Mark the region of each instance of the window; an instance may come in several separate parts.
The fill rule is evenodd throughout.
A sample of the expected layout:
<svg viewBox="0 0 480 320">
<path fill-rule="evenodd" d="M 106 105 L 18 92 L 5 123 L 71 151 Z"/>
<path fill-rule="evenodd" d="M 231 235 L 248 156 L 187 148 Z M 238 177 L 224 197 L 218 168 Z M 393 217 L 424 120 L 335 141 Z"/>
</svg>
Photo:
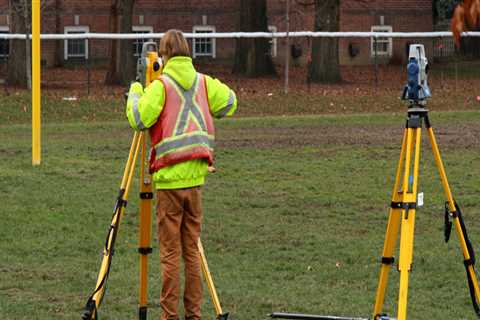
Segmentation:
<svg viewBox="0 0 480 320">
<path fill-rule="evenodd" d="M 5 39 L 0 39 L 0 58 L 7 58 L 9 55 L 10 48 L 9 47 L 9 40 Z M 7 26 L 0 26 L 0 33 L 4 34 L 8 34 L 9 32 L 9 27 Z"/>
<path fill-rule="evenodd" d="M 67 60 L 71 58 L 81 58 L 88 59 L 88 39 L 69 39 L 64 41 L 64 59 Z M 64 30 L 65 34 L 81 34 L 89 32 L 89 26 L 72 26 L 70 27 L 65 27 Z"/>
<path fill-rule="evenodd" d="M 138 58 L 141 54 L 143 45 L 145 42 L 153 41 L 153 39 L 149 39 L 143 38 L 141 39 L 135 39 L 133 42 L 133 48 L 134 56 Z M 149 26 L 133 26 L 132 28 L 132 32 L 135 33 L 139 34 L 148 33 L 153 33 L 153 27 Z"/>
<path fill-rule="evenodd" d="M 270 38 L 269 42 L 270 44 L 270 53 L 272 57 L 276 57 L 277 55 L 277 38 Z M 273 33 L 277 32 L 277 27 L 275 26 L 268 26 L 268 30 Z"/>
<path fill-rule="evenodd" d="M 200 56 L 209 56 L 215 59 L 216 55 L 215 40 L 214 38 L 194 38 L 192 46 L 193 50 L 193 58 Z M 193 29 L 193 33 L 215 33 L 215 27 L 211 26 L 195 26 Z"/>
<path fill-rule="evenodd" d="M 380 37 L 375 40 L 373 37 L 371 40 L 371 54 L 372 58 L 376 54 L 378 56 L 391 56 L 392 54 L 392 38 L 382 37 Z M 372 26 L 371 31 L 374 32 L 392 32 L 392 27 L 390 26 Z M 375 49 L 375 45 L 376 43 L 376 47 Z"/>
</svg>

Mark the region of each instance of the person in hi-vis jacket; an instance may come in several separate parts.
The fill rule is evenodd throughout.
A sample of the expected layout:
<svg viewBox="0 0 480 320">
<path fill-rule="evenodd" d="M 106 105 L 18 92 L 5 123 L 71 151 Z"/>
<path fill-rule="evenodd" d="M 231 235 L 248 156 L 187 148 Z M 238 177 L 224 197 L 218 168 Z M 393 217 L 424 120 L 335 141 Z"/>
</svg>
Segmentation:
<svg viewBox="0 0 480 320">
<path fill-rule="evenodd" d="M 149 166 L 157 196 L 157 219 L 162 271 L 162 290 L 161 294 L 162 320 L 179 320 L 178 307 L 180 295 L 180 260 L 183 256 L 185 268 L 185 281 L 183 298 L 185 311 L 185 320 L 201 320 L 202 288 L 200 257 L 197 243 L 200 236 L 202 219 L 201 187 L 204 183 L 207 173 L 213 169 L 214 125 L 213 118 L 220 118 L 233 115 L 237 107 L 237 99 L 235 93 L 226 85 L 214 78 L 197 72 L 193 66 L 188 43 L 181 32 L 177 30 L 168 30 L 160 41 L 159 52 L 164 64 L 163 74 L 144 89 L 139 82 L 133 83 L 130 88 L 126 113 L 131 127 L 136 130 L 148 130 L 151 138 L 151 150 Z"/>
</svg>

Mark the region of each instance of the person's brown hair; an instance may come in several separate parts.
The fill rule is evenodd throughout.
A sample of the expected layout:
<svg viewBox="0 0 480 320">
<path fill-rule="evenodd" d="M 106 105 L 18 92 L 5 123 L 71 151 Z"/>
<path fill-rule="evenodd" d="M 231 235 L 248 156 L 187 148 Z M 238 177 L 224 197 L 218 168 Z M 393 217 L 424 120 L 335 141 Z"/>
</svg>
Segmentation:
<svg viewBox="0 0 480 320">
<path fill-rule="evenodd" d="M 180 30 L 170 29 L 165 33 L 160 42 L 160 46 L 159 51 L 160 55 L 165 57 L 168 59 L 177 56 L 190 56 L 190 51 L 188 43 L 183 34 Z"/>
</svg>

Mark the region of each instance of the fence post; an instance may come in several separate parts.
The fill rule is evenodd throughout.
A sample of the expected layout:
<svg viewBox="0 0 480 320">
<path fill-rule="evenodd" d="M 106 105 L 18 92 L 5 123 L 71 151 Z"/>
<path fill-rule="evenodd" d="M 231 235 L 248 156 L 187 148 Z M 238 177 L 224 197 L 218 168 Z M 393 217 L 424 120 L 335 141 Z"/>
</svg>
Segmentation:
<svg viewBox="0 0 480 320">
<path fill-rule="evenodd" d="M 285 78 L 284 93 L 288 95 L 289 87 L 289 74 L 290 52 L 290 33 L 289 35 L 290 27 L 290 0 L 286 0 L 286 32 L 287 36 L 286 39 L 285 60 L 286 58 L 285 65 Z"/>
<path fill-rule="evenodd" d="M 375 88 L 378 89 L 378 67 L 377 46 L 377 38 L 375 35 L 374 40 L 374 57 L 375 75 Z"/>
<path fill-rule="evenodd" d="M 91 82 L 90 75 L 90 58 L 91 60 L 90 51 L 90 45 L 87 45 L 87 60 L 86 64 L 87 72 L 87 96 L 91 95 L 90 94 L 90 86 Z"/>
</svg>

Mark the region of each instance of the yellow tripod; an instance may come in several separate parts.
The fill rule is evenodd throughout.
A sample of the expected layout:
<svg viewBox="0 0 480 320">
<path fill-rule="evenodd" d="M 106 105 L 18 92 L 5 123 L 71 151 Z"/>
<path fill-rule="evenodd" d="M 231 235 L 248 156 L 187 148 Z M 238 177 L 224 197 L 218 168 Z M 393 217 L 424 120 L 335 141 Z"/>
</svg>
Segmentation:
<svg viewBox="0 0 480 320">
<path fill-rule="evenodd" d="M 464 259 L 471 299 L 476 313 L 480 318 L 480 310 L 478 306 L 480 299 L 480 291 L 475 272 L 474 265 L 475 261 L 473 249 L 468 237 L 460 208 L 453 198 L 433 130 L 428 117 L 428 110 L 423 106 L 415 103 L 410 106 L 403 139 L 393 192 L 381 263 L 382 263 L 373 314 L 373 319 L 391 319 L 382 313 L 382 309 L 388 280 L 388 274 L 394 262 L 394 252 L 397 239 L 400 231 L 398 270 L 400 274 L 400 284 L 398 300 L 397 320 L 407 320 L 407 301 L 409 276 L 413 259 L 413 246 L 415 217 L 417 206 L 417 191 L 421 144 L 421 138 L 422 126 L 425 125 L 429 138 L 447 201 L 445 207 L 446 222 L 445 235 L 445 240 L 448 241 L 452 224 L 449 219 L 453 217 L 453 223 L 459 239 Z"/>
<path fill-rule="evenodd" d="M 139 232 L 140 274 L 139 309 L 139 320 L 147 320 L 148 297 L 147 293 L 148 283 L 148 256 L 152 251 L 151 245 L 152 207 L 152 200 L 153 196 L 150 178 L 145 176 L 145 159 L 147 150 L 146 145 L 145 136 L 143 132 L 136 132 L 133 138 L 123 176 L 111 223 L 108 231 L 103 253 L 103 257 L 94 292 L 89 298 L 82 314 L 82 320 L 89 320 L 98 319 L 98 309 L 103 299 L 114 253 L 115 242 L 127 202 L 136 162 L 139 154 L 141 152 L 140 193 L 140 221 Z M 222 320 L 228 319 L 228 313 L 223 313 L 213 280 L 209 270 L 203 247 L 199 238 L 198 246 L 204 278 L 207 283 L 216 314 L 217 319 Z"/>
<path fill-rule="evenodd" d="M 126 206 L 138 156 L 140 155 L 140 215 L 139 238 L 140 267 L 139 320 L 146 320 L 148 307 L 148 256 L 152 251 L 151 244 L 152 210 L 153 193 L 150 176 L 145 174 L 146 169 L 147 147 L 146 138 L 144 132 L 135 132 L 132 141 L 127 161 L 120 186 L 119 194 L 116 201 L 113 215 L 104 246 L 103 257 L 94 292 L 90 296 L 82 313 L 82 320 L 96 320 L 98 316 L 98 309 L 103 299 L 114 253 L 115 243 L 121 221 Z M 149 84 L 160 75 L 161 67 L 158 63 L 158 57 L 156 43 L 144 43 L 142 57 L 143 61 L 139 62 L 142 68 L 140 73 L 145 85 Z M 223 312 L 207 262 L 202 244 L 199 238 L 198 243 L 199 257 L 203 274 L 208 287 L 218 320 L 227 320 L 229 314 Z"/>
</svg>

